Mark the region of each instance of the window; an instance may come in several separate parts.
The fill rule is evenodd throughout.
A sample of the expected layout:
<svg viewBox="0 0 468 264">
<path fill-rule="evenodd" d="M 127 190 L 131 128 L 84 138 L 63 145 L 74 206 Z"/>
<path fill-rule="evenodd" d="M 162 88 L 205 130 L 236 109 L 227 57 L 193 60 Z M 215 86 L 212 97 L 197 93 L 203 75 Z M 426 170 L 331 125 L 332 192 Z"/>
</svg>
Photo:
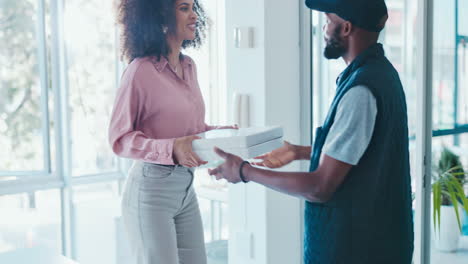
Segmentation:
<svg viewBox="0 0 468 264">
<path fill-rule="evenodd" d="M 188 50 L 187 53 L 193 58 L 197 65 L 198 77 L 199 83 L 204 99 L 206 107 L 206 123 L 214 125 L 226 124 L 227 120 L 226 105 L 226 86 L 224 78 L 225 74 L 225 41 L 224 0 L 204 0 L 202 3 L 209 18 L 210 22 L 205 43 L 199 50 Z M 227 263 L 228 259 L 227 251 L 229 237 L 227 216 L 229 208 L 227 201 L 227 195 L 228 189 L 226 181 L 218 181 L 213 177 L 209 176 L 206 169 L 196 169 L 194 181 L 194 186 L 198 196 L 199 204 L 203 222 L 208 262 L 209 263 Z"/>
<path fill-rule="evenodd" d="M 121 218 L 119 185 L 118 182 L 104 182 L 77 186 L 73 188 L 73 196 L 71 208 L 72 217 L 72 223 L 71 228 L 73 236 L 73 258 L 78 260 L 81 263 L 93 264 L 108 263 L 132 263 L 129 258 L 129 246 L 125 231 L 122 224 Z"/>
<path fill-rule="evenodd" d="M 60 193 L 56 190 L 51 190 L 47 191 L 42 191 L 0 196 L 0 206 L 2 213 L 0 220 L 0 254 L 12 250 L 26 248 L 48 248 L 53 249 L 57 252 L 61 251 L 62 234 L 61 229 L 61 220 Z"/>
<path fill-rule="evenodd" d="M 0 69 L 0 140 L 2 147 L 0 151 L 0 176 L 15 176 L 39 174 L 47 174 L 49 170 L 49 147 L 47 95 L 48 87 L 45 46 L 46 23 L 45 18 L 48 13 L 42 1 L 26 0 L 5 0 L 0 3 L 0 65 L 3 65 Z"/>
<path fill-rule="evenodd" d="M 113 1 L 66 0 L 64 8 L 64 25 L 66 52 L 66 63 L 67 69 L 65 77 L 68 88 L 68 103 L 71 146 L 71 164 L 73 176 L 81 176 L 119 171 L 117 160 L 108 145 L 107 130 L 114 100 L 114 94 L 120 77 L 117 70 L 118 64 L 118 49 L 117 41 L 118 37 L 115 24 L 115 12 L 110 12 L 113 8 Z"/>
<path fill-rule="evenodd" d="M 112 1 L 44 0 L 5 0 L 0 2 L 0 111 L 0 161 L 0 202 L 2 209 L 2 218 L 0 222 L 0 252 L 24 248 L 47 248 L 77 259 L 86 259 L 90 243 L 82 231 L 91 220 L 101 224 L 101 228 L 115 226 L 104 239 L 115 239 L 119 230 L 118 216 L 114 213 L 118 208 L 121 181 L 124 177 L 121 164 L 111 152 L 107 142 L 107 125 L 117 84 L 120 78 L 120 64 L 118 60 L 117 37 Z M 105 208 L 98 212 L 83 200 L 90 197 L 94 199 L 93 205 Z M 113 263 L 105 261 L 98 263 Z"/>
<path fill-rule="evenodd" d="M 452 0 L 448 1 L 434 0 L 434 11 L 433 62 L 433 128 L 432 151 L 433 155 L 432 162 L 434 166 L 438 166 L 443 148 L 447 148 L 459 157 L 465 172 L 468 168 L 468 99 L 467 95 L 468 73 L 466 67 L 467 59 L 466 54 L 467 48 L 468 32 L 466 26 L 467 22 L 468 6 L 466 1 Z M 445 206 L 446 210 L 442 207 L 440 230 L 440 234 L 454 234 L 451 238 L 441 239 L 442 236 L 431 227 L 431 263 L 436 264 L 449 262 L 454 263 L 464 263 L 468 261 L 468 257 L 459 252 L 468 249 L 468 226 L 465 221 L 461 235 L 457 224 L 453 225 L 453 229 L 446 228 L 446 223 L 457 222 L 455 217 L 449 214 L 454 213 L 453 206 Z M 462 215 L 461 221 L 463 225 L 463 216 L 468 219 L 465 212 L 461 211 Z M 468 193 L 468 188 L 465 184 L 465 193 Z M 446 250 L 454 250 L 449 255 Z M 449 247 L 450 243 L 454 244 L 452 248 Z"/>
</svg>

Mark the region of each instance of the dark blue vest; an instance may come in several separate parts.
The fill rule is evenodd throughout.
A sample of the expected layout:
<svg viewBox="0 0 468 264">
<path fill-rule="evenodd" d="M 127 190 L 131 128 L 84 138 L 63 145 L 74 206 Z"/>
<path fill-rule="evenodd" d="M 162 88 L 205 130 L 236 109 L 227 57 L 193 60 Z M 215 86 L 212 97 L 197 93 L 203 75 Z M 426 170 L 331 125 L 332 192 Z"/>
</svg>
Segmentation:
<svg viewBox="0 0 468 264">
<path fill-rule="evenodd" d="M 310 172 L 317 169 L 325 140 L 334 120 L 338 104 L 346 92 L 358 85 L 366 85 L 375 97 L 378 111 L 372 138 L 368 147 L 357 165 L 352 167 L 346 178 L 329 201 L 323 204 L 306 202 L 305 217 L 305 243 L 304 256 L 305 264 L 397 264 L 411 264 L 414 240 L 411 203 L 411 185 L 409 160 L 407 113 L 405 96 L 398 73 L 386 58 L 381 44 L 375 44 L 358 56 L 338 78 L 336 94 L 326 119 L 322 127 L 317 128 L 311 159 Z"/>
</svg>

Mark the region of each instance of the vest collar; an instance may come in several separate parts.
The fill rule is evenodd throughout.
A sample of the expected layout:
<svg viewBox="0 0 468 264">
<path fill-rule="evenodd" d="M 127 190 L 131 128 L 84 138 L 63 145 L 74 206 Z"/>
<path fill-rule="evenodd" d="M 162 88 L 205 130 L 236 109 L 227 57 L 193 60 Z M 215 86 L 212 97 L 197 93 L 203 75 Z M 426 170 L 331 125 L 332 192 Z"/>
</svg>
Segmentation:
<svg viewBox="0 0 468 264">
<path fill-rule="evenodd" d="M 371 58 L 384 56 L 384 50 L 382 44 L 378 43 L 375 43 L 368 48 L 356 57 L 351 63 L 338 77 L 336 81 L 338 85 L 342 79 L 346 79 L 347 76 L 351 73 L 355 71 L 364 64 L 365 64 L 367 60 Z"/>
</svg>

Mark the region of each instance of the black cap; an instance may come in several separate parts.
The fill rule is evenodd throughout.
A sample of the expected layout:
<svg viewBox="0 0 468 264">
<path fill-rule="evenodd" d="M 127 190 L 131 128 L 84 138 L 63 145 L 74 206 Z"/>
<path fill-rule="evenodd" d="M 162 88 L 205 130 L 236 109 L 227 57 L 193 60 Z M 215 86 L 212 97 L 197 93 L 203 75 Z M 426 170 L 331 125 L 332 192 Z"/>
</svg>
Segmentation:
<svg viewBox="0 0 468 264">
<path fill-rule="evenodd" d="M 327 13 L 333 13 L 359 27 L 368 31 L 375 32 L 379 32 L 384 28 L 387 17 L 388 19 L 387 7 L 384 0 L 306 0 L 306 5 L 311 9 Z"/>
</svg>

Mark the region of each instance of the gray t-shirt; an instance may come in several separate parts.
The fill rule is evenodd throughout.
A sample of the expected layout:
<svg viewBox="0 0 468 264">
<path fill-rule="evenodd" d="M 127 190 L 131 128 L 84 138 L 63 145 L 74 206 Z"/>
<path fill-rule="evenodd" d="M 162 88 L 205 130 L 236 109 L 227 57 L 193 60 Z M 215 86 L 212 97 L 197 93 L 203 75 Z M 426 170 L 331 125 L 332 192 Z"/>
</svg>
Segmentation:
<svg viewBox="0 0 468 264">
<path fill-rule="evenodd" d="M 342 98 L 338 106 L 334 122 L 327 136 L 322 152 L 323 153 L 337 160 L 353 165 L 357 165 L 367 148 L 370 142 L 373 133 L 377 111 L 376 99 L 367 87 L 363 86 L 357 86 L 350 89 Z"/>
</svg>

